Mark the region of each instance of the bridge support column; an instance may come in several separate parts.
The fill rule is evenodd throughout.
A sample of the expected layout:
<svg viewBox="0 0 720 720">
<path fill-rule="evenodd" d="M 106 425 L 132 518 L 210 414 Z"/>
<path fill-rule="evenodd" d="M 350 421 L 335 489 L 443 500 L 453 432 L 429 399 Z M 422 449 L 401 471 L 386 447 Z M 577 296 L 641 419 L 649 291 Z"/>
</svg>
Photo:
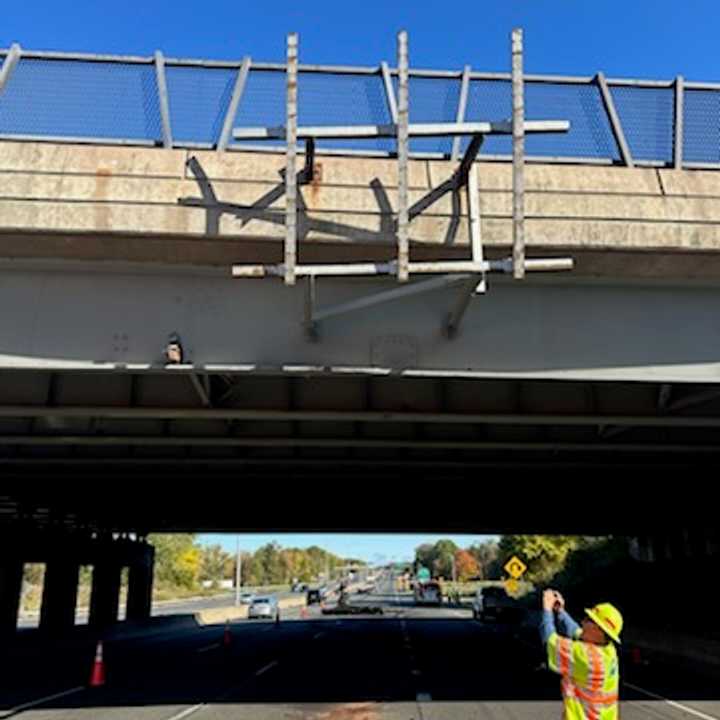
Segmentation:
<svg viewBox="0 0 720 720">
<path fill-rule="evenodd" d="M 118 621 L 119 598 L 121 579 L 121 567 L 115 558 L 104 558 L 100 557 L 93 569 L 90 605 L 89 624 L 96 627 L 105 627 Z"/>
<path fill-rule="evenodd" d="M 129 570 L 127 608 L 127 619 L 138 621 L 149 619 L 151 615 L 152 603 L 152 593 L 155 551 L 153 546 L 144 543 L 137 550 L 137 555 L 130 566 Z"/>
<path fill-rule="evenodd" d="M 0 559 L 0 636 L 11 634 L 16 631 L 21 597 L 23 572 L 23 562 L 17 557 L 7 556 Z"/>
<path fill-rule="evenodd" d="M 53 557 L 48 562 L 46 566 L 40 620 L 40 629 L 53 632 L 59 632 L 74 628 L 79 576 L 79 563 L 64 557 Z"/>
</svg>

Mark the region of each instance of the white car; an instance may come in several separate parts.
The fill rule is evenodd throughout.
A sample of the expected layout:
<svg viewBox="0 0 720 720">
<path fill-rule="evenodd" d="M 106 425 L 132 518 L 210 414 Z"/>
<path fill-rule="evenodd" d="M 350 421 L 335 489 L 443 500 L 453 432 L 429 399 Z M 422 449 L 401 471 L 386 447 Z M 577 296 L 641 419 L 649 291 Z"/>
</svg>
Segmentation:
<svg viewBox="0 0 720 720">
<path fill-rule="evenodd" d="M 247 592 L 242 592 L 239 597 L 240 604 L 245 605 L 250 605 L 254 601 L 255 597 L 253 593 Z"/>
<path fill-rule="evenodd" d="M 279 606 L 276 598 L 271 596 L 260 597 L 254 598 L 248 610 L 248 619 L 260 618 L 279 619 Z"/>
</svg>

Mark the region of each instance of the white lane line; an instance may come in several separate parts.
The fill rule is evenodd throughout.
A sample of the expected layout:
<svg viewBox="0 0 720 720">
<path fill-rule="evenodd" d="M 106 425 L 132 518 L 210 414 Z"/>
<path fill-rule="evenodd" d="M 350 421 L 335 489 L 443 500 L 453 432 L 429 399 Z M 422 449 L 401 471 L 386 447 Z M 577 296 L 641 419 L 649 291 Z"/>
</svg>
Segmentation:
<svg viewBox="0 0 720 720">
<path fill-rule="evenodd" d="M 202 653 L 219 648 L 220 647 L 220 643 L 214 643 L 212 644 L 204 647 L 197 650 L 196 652 L 198 653 Z"/>
<path fill-rule="evenodd" d="M 47 702 L 85 690 L 85 686 L 78 686 L 73 688 L 34 700 L 27 702 L 4 711 L 0 711 L 0 717 L 4 718 L 9 717 L 24 710 L 41 705 Z"/>
<path fill-rule="evenodd" d="M 323 632 L 319 632 L 313 636 L 313 639 L 316 640 L 324 636 L 326 634 Z"/>
<path fill-rule="evenodd" d="M 264 674 L 274 667 L 278 665 L 280 663 L 276 660 L 269 663 L 255 673 L 255 676 L 258 677 Z"/>
<path fill-rule="evenodd" d="M 181 720 L 208 706 L 208 703 L 200 703 L 194 706 L 190 707 L 171 717 L 166 720 Z"/>
<path fill-rule="evenodd" d="M 679 703 L 675 702 L 649 691 L 629 683 L 624 683 L 625 686 L 654 699 L 664 702 L 674 708 L 704 720 L 720 720 L 717 716 L 712 716 L 693 709 Z"/>
<path fill-rule="evenodd" d="M 417 693 L 416 698 L 416 702 L 431 702 L 432 700 L 430 693 Z"/>
</svg>

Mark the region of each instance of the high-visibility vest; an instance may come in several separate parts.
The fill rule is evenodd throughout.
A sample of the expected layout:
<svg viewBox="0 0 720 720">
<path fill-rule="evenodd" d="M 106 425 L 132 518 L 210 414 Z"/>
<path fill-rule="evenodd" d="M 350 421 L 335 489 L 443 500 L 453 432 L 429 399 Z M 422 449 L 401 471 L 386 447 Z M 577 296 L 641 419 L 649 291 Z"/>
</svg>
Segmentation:
<svg viewBox="0 0 720 720">
<path fill-rule="evenodd" d="M 618 720 L 619 665 L 617 653 L 613 643 L 601 646 L 564 637 L 555 632 L 550 636 L 547 645 L 549 667 L 553 671 L 561 675 L 561 687 L 565 711 L 564 720 Z"/>
</svg>

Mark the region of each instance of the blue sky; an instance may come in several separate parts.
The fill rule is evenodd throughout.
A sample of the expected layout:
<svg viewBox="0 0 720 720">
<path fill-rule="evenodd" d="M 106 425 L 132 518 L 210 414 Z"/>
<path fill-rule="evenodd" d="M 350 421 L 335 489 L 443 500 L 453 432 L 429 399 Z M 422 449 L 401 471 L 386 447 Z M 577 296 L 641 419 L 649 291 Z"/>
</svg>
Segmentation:
<svg viewBox="0 0 720 720">
<path fill-rule="evenodd" d="M 342 557 L 350 557 L 362 559 L 374 563 L 385 563 L 393 560 L 402 561 L 414 559 L 414 548 L 423 543 L 428 542 L 433 543 L 442 537 L 452 539 L 459 547 L 466 547 L 474 543 L 482 541 L 492 536 L 472 535 L 448 535 L 416 534 L 412 535 L 366 534 L 240 534 L 240 549 L 251 552 L 268 542 L 277 541 L 284 547 L 308 547 L 312 545 L 318 545 Z M 211 544 L 220 543 L 228 552 L 235 552 L 237 535 L 206 534 L 199 536 L 200 542 Z"/>
<path fill-rule="evenodd" d="M 713 0 L 693 0 L 690 4 L 666 0 L 628 2 L 615 0 L 490 0 L 442 5 L 414 1 L 345 3 L 336 0 L 293 2 L 284 1 L 239 3 L 220 0 L 206 4 L 184 0 L 127 0 L 120 2 L 77 0 L 71 3 L 43 0 L 11 3 L 0 24 L 0 46 L 17 42 L 29 49 L 49 49 L 148 55 L 157 48 L 172 56 L 238 58 L 248 53 L 257 60 L 276 61 L 284 58 L 285 32 L 299 31 L 301 60 L 311 63 L 376 64 L 383 59 L 394 61 L 396 30 L 404 28 L 410 32 L 410 63 L 418 67 L 459 68 L 468 63 L 478 70 L 508 70 L 508 32 L 515 25 L 526 29 L 526 69 L 531 72 L 593 74 L 600 69 L 610 76 L 670 78 L 680 73 L 693 80 L 720 80 L 720 55 L 716 51 L 720 4 Z"/>
</svg>

